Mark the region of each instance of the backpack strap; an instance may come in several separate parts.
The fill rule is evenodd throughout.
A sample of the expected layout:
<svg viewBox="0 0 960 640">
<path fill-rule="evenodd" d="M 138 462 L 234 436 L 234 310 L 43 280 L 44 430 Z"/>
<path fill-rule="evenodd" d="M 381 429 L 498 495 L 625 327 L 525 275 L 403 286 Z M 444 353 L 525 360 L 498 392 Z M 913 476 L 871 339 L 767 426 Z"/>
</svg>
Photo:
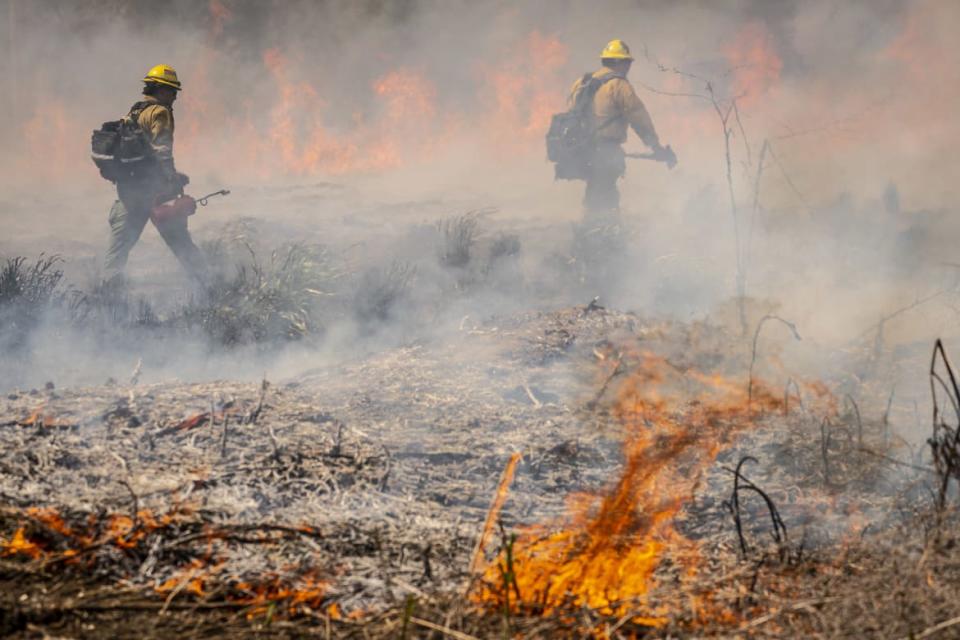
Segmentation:
<svg viewBox="0 0 960 640">
<path fill-rule="evenodd" d="M 612 80 L 618 78 L 623 78 L 619 74 L 612 73 L 597 77 L 590 73 L 586 73 L 581 79 L 575 100 L 574 109 L 580 112 L 586 111 L 588 105 L 591 104 L 596 94 L 603 85 Z"/>
<path fill-rule="evenodd" d="M 145 100 L 136 102 L 130 109 L 127 116 L 128 120 L 138 126 L 139 117 L 145 109 L 151 106 L 159 106 L 165 108 L 170 112 L 171 119 L 172 121 L 173 116 L 171 108 L 154 101 L 149 101 Z"/>
<path fill-rule="evenodd" d="M 586 73 L 581 79 L 574 105 L 573 110 L 582 116 L 586 114 L 586 110 L 593 100 L 600 88 L 608 82 L 618 78 L 623 79 L 623 76 L 615 73 L 606 74 L 600 77 L 597 77 L 590 73 Z M 604 122 L 592 125 L 593 131 L 598 130 L 603 128 L 618 117 L 618 115 L 614 115 L 607 118 Z"/>
</svg>

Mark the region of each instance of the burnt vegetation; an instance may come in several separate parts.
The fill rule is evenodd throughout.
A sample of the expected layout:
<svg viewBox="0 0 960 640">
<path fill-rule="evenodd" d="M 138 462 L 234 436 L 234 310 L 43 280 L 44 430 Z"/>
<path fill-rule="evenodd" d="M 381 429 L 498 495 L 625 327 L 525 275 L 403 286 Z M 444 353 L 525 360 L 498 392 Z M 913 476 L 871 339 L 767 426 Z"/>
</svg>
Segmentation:
<svg viewBox="0 0 960 640">
<path fill-rule="evenodd" d="M 361 361 L 280 384 L 143 385 L 136 382 L 82 391 L 54 390 L 8 395 L 0 420 L 8 444 L 0 460 L 0 536 L 1 630 L 27 638 L 34 628 L 72 637 L 131 636 L 144 626 L 157 636 L 295 637 L 318 633 L 323 637 L 611 637 L 793 636 L 928 637 L 955 628 L 960 564 L 953 446 L 955 439 L 952 366 L 938 343 L 931 375 L 939 404 L 928 450 L 915 452 L 888 433 L 883 399 L 862 391 L 839 400 L 816 384 L 788 382 L 783 394 L 754 377 L 719 387 L 727 401 L 706 396 L 649 410 L 629 394 L 671 376 L 688 392 L 710 380 L 696 377 L 699 365 L 739 373 L 748 369 L 750 350 L 718 356 L 715 347 L 731 338 L 719 327 L 657 324 L 589 304 L 554 313 L 520 315 L 465 333 L 453 376 L 442 345 L 399 347 Z M 676 532 L 686 542 L 667 551 L 657 563 L 646 594 L 592 606 L 529 582 L 531 540 L 520 526 L 531 513 L 556 513 L 555 532 L 574 524 L 563 516 L 563 495 L 585 490 L 616 496 L 609 479 L 625 472 L 620 450 L 625 430 L 664 420 L 682 430 L 655 437 L 653 450 L 634 449 L 641 472 L 663 463 L 666 477 L 695 489 L 674 516 Z M 657 520 L 641 509 L 601 545 L 590 538 L 597 530 L 570 528 L 569 558 L 609 545 L 619 557 L 646 544 L 643 534 Z M 322 258 L 298 248 L 292 258 L 286 251 L 242 281 L 268 297 L 276 282 L 316 282 L 302 272 Z M 702 445 L 705 432 L 724 440 L 739 433 L 713 465 L 700 466 L 685 453 Z M 470 349 L 486 344 L 506 348 L 499 366 L 525 375 L 520 383 L 471 358 Z M 595 371 L 576 394 L 560 390 L 572 371 Z M 655 331 L 662 369 L 650 370 L 649 348 Z M 460 443 L 448 450 L 422 447 L 427 438 Z M 617 519 L 631 503 L 614 501 L 606 517 Z M 487 524 L 496 522 L 500 531 L 484 549 Z M 674 509 L 672 499 L 656 499 L 650 509 Z M 284 317 L 279 335 L 299 340 Z M 550 342 L 560 327 L 568 337 L 560 348 Z M 572 396 L 587 399 L 578 407 L 559 399 Z M 681 393 L 667 385 L 660 399 Z"/>
</svg>

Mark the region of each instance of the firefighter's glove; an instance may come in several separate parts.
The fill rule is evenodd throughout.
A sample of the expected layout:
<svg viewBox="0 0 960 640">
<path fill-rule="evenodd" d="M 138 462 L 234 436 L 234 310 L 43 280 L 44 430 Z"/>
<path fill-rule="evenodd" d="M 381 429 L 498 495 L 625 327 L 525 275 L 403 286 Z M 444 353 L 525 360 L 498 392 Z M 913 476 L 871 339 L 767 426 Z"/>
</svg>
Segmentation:
<svg viewBox="0 0 960 640">
<path fill-rule="evenodd" d="M 677 157 L 670 145 L 665 146 L 659 146 L 654 149 L 653 154 L 653 158 L 658 161 L 665 163 L 669 169 L 673 169 L 677 163 Z"/>
</svg>

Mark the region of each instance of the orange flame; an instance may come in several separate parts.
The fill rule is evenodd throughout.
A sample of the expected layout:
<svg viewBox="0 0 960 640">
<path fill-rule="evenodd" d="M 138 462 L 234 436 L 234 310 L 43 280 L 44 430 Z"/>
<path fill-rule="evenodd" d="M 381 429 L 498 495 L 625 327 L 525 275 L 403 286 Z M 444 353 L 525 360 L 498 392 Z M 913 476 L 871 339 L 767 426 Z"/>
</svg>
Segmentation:
<svg viewBox="0 0 960 640">
<path fill-rule="evenodd" d="M 496 147 L 512 150 L 531 149 L 536 142 L 537 150 L 547 129 L 552 114 L 562 109 L 565 102 L 565 91 L 571 80 L 561 75 L 569 58 L 567 48 L 556 36 L 545 36 L 538 31 L 534 31 L 509 52 L 509 61 L 497 66 L 486 66 L 481 69 L 486 85 L 485 92 L 492 98 L 486 106 L 490 110 L 481 121 Z"/>
<path fill-rule="evenodd" d="M 107 513 L 105 521 L 92 513 L 83 525 L 71 528 L 57 510 L 50 508 L 28 508 L 24 514 L 36 525 L 34 534 L 28 533 L 28 526 L 20 526 L 9 539 L 0 538 L 0 557 L 21 555 L 34 560 L 61 560 L 76 562 L 80 554 L 108 544 L 123 551 L 141 548 L 150 533 L 176 523 L 185 510 L 175 509 L 158 516 L 147 510 L 139 510 L 135 516 Z M 248 616 L 254 617 L 271 611 L 275 614 L 298 615 L 308 609 L 319 609 L 326 605 L 328 583 L 320 579 L 313 570 L 292 569 L 288 575 L 273 574 L 248 582 L 226 581 L 223 597 L 229 602 L 246 607 Z M 194 558 L 168 578 L 154 587 L 156 592 L 171 597 L 181 594 L 202 598 L 210 596 L 212 583 L 219 577 L 218 584 L 223 587 L 224 581 L 221 575 L 226 567 L 226 560 L 213 558 L 213 543 L 230 535 L 212 525 L 208 525 L 201 540 L 206 540 L 208 546 L 205 558 Z M 363 614 L 358 610 L 347 615 L 352 619 Z M 310 527 L 303 525 L 300 530 L 313 531 Z M 50 533 L 57 534 L 55 543 Z"/>
<path fill-rule="evenodd" d="M 743 27 L 736 36 L 734 42 L 723 50 L 733 71 L 734 77 L 732 90 L 735 96 L 740 96 L 741 106 L 748 106 L 755 103 L 764 94 L 771 90 L 779 81 L 783 63 L 773 46 L 772 36 L 762 23 L 754 22 Z"/>
<path fill-rule="evenodd" d="M 694 573 L 697 557 L 696 546 L 675 530 L 672 522 L 692 493 L 701 474 L 735 433 L 751 424 L 756 410 L 774 408 L 782 404 L 767 389 L 755 387 L 753 403 L 748 402 L 746 390 L 721 376 L 693 372 L 679 373 L 658 356 L 644 354 L 638 368 L 621 387 L 613 412 L 626 428 L 625 463 L 618 481 L 604 496 L 576 495 L 570 501 L 567 522 L 533 527 L 523 532 L 509 550 L 512 559 L 487 568 L 485 588 L 476 596 L 482 602 L 493 602 L 500 606 L 513 600 L 513 607 L 533 605 L 545 615 L 567 607 L 587 606 L 605 614 L 621 616 L 636 609 L 655 584 L 655 572 L 663 559 L 669 556 Z M 650 611 L 648 615 L 633 616 L 634 623 L 657 627 L 664 622 L 663 611 Z M 680 390 L 693 382 L 700 387 L 700 395 L 692 402 Z"/>
<path fill-rule="evenodd" d="M 566 76 L 567 48 L 558 37 L 535 31 L 504 47 L 501 54 L 478 65 L 467 78 L 475 83 L 472 94 L 479 97 L 466 104 L 449 95 L 441 95 L 428 69 L 401 67 L 390 68 L 370 81 L 365 106 L 351 113 L 337 113 L 343 102 L 342 87 L 317 77 L 315 69 L 276 47 L 261 52 L 264 90 L 237 97 L 234 86 L 225 86 L 232 74 L 223 72 L 234 60 L 217 46 L 226 24 L 235 17 L 224 0 L 209 0 L 208 43 L 181 72 L 185 88 L 178 103 L 177 160 L 190 173 L 228 172 L 237 179 L 252 174 L 263 179 L 284 176 L 338 175 L 381 172 L 433 160 L 463 143 L 501 158 L 503 153 L 542 154 L 543 139 L 551 114 L 562 109 L 571 78 Z M 16 123 L 27 162 L 17 162 L 25 180 L 63 181 L 75 175 L 95 182 L 99 179 L 87 157 L 86 138 L 78 133 L 111 116 L 95 116 L 54 96 L 36 95 L 32 115 Z"/>
<path fill-rule="evenodd" d="M 10 540 L 0 539 L 0 556 L 10 556 L 20 554 L 28 556 L 34 559 L 41 558 L 44 552 L 40 546 L 27 538 L 24 527 L 19 527 Z"/>
</svg>

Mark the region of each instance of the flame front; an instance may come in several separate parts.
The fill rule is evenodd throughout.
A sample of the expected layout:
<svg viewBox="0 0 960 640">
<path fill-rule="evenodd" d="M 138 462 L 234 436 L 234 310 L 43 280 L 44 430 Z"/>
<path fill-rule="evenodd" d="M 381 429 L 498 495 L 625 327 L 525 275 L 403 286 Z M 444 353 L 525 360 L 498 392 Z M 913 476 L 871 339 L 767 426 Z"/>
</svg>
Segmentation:
<svg viewBox="0 0 960 640">
<path fill-rule="evenodd" d="M 171 599 L 180 594 L 206 600 L 216 593 L 228 603 L 244 610 L 249 618 L 265 615 L 295 616 L 328 606 L 328 582 L 321 579 L 314 568 L 284 567 L 281 572 L 252 577 L 242 581 L 226 576 L 227 558 L 216 556 L 214 543 L 229 538 L 231 532 L 206 524 L 198 540 L 206 543 L 206 553 L 201 557 L 194 557 L 174 571 L 171 576 L 154 584 L 154 591 Z M 71 527 L 56 509 L 31 507 L 25 510 L 22 522 L 9 538 L 0 537 L 0 557 L 19 557 L 39 562 L 43 565 L 61 561 L 74 566 L 83 556 L 89 559 L 88 566 L 94 566 L 96 549 L 109 546 L 120 552 L 142 557 L 151 541 L 150 534 L 161 532 L 173 533 L 172 527 L 185 522 L 190 510 L 182 507 L 158 515 L 148 510 L 140 510 L 133 516 L 115 513 L 99 516 L 91 514 L 84 523 Z M 265 545 L 275 541 L 264 535 L 261 540 Z M 311 528 L 304 525 L 299 530 L 311 533 Z M 356 618 L 361 612 L 350 612 L 349 617 Z"/>
<path fill-rule="evenodd" d="M 559 524 L 536 526 L 524 531 L 485 572 L 484 586 L 477 595 L 480 601 L 515 608 L 532 608 L 545 615 L 569 608 L 588 607 L 606 615 L 629 615 L 636 624 L 660 626 L 667 612 L 644 606 L 644 598 L 656 584 L 655 572 L 668 557 L 686 577 L 695 574 L 698 558 L 697 547 L 674 528 L 675 517 L 690 498 L 703 472 L 735 434 L 752 424 L 757 410 L 775 408 L 781 404 L 770 392 L 755 385 L 752 403 L 743 388 L 720 376 L 688 371 L 680 373 L 658 356 L 643 354 L 636 370 L 620 388 L 613 411 L 625 429 L 624 464 L 618 481 L 603 496 L 575 495 L 570 499 L 568 520 Z M 692 384 L 697 392 L 693 399 L 688 396 Z"/>
</svg>

